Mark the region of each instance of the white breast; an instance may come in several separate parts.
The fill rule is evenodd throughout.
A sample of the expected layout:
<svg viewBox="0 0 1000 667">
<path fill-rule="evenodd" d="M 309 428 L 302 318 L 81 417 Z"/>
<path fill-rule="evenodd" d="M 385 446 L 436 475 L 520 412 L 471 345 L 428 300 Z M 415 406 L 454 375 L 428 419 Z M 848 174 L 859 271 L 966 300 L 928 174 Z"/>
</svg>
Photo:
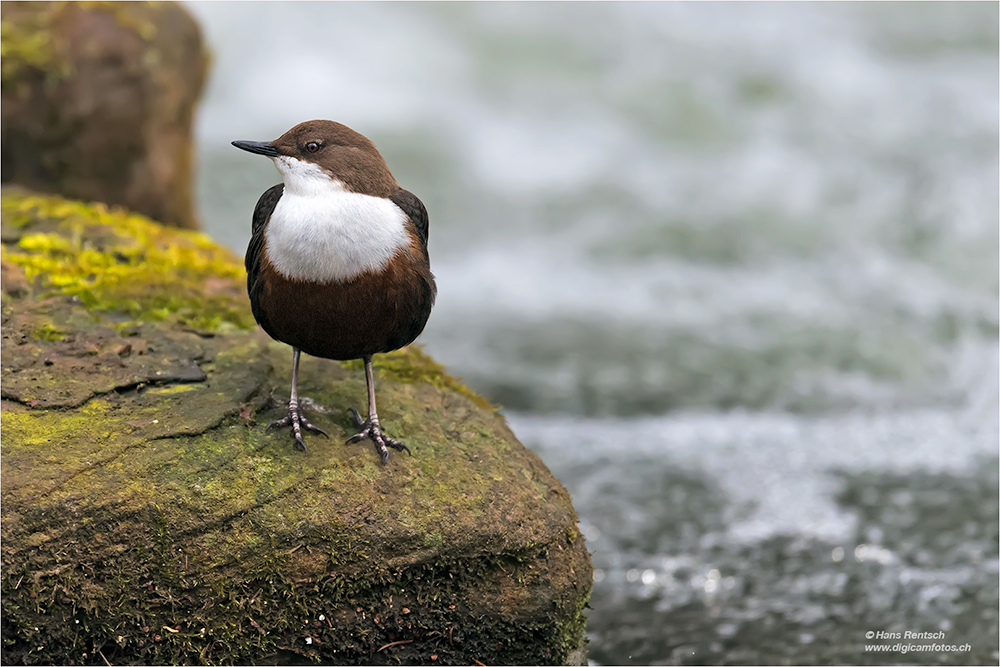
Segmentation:
<svg viewBox="0 0 1000 667">
<path fill-rule="evenodd" d="M 273 159 L 284 179 L 284 191 L 273 212 L 265 233 L 267 257 L 279 273 L 288 278 L 325 283 L 346 281 L 367 271 L 378 271 L 384 268 L 399 250 L 409 244 L 405 223 L 407 218 L 403 211 L 389 200 L 347 191 L 342 183 L 332 178 L 318 165 L 282 156 Z"/>
</svg>

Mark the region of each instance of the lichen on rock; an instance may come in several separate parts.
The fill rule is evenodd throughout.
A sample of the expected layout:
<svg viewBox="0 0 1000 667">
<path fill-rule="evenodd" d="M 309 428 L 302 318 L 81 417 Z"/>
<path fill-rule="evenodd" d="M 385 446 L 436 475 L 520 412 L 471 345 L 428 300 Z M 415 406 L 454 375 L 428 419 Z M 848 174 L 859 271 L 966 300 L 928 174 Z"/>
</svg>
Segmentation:
<svg viewBox="0 0 1000 667">
<path fill-rule="evenodd" d="M 2 584 L 4 662 L 102 664 L 313 662 L 336 663 L 564 663 L 581 645 L 592 570 L 568 494 L 536 456 L 517 442 L 501 415 L 416 347 L 375 358 L 381 418 L 413 451 L 413 456 L 394 455 L 383 468 L 369 443 L 343 444 L 353 429 L 344 408 L 364 402 L 364 376 L 354 365 L 304 357 L 298 383 L 312 421 L 330 433 L 330 438 L 308 437 L 309 452 L 296 452 L 288 432 L 267 430 L 290 383 L 290 348 L 270 340 L 252 324 L 240 260 L 199 234 L 167 229 L 130 212 L 6 189 L 2 198 Z"/>
</svg>

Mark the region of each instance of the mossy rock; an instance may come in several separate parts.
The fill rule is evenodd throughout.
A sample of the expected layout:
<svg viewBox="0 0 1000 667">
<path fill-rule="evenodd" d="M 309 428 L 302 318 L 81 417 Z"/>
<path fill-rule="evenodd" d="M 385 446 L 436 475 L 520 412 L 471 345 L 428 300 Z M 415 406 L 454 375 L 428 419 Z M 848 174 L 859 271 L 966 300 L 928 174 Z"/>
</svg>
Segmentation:
<svg viewBox="0 0 1000 667">
<path fill-rule="evenodd" d="M 329 432 L 330 439 L 307 435 L 308 453 L 295 451 L 289 432 L 264 427 L 284 411 L 271 392 L 288 392 L 291 350 L 259 333 L 249 313 L 241 261 L 197 233 L 167 229 L 131 213 L 5 188 L 2 199 L 2 616 L 3 663 L 37 664 L 293 663 L 552 664 L 579 661 L 592 569 L 568 494 L 536 456 L 520 444 L 495 411 L 416 347 L 376 358 L 380 418 L 389 432 L 411 445 L 413 456 L 395 453 L 383 467 L 369 442 L 344 445 L 352 430 L 345 408 L 364 400 L 364 378 L 357 366 L 303 357 L 300 384 L 311 420 Z"/>
<path fill-rule="evenodd" d="M 0 5 L 2 67 L 0 72 L 2 181 L 50 193 L 129 207 L 173 227 L 200 228 L 193 201 L 193 118 L 210 62 L 199 26 L 180 2 L 58 2 L 5 2 Z"/>
</svg>

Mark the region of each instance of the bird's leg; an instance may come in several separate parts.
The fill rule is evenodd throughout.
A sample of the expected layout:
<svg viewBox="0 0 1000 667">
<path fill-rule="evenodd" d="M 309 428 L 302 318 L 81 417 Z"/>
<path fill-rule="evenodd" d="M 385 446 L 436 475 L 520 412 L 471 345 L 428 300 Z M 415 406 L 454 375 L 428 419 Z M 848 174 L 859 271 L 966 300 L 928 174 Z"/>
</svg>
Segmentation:
<svg viewBox="0 0 1000 667">
<path fill-rule="evenodd" d="M 405 444 L 383 434 L 379 422 L 376 410 L 375 395 L 371 356 L 365 356 L 364 360 L 368 393 L 369 413 L 367 420 L 362 420 L 358 411 L 352 407 L 348 409 L 352 416 L 352 420 L 359 431 L 345 442 L 349 444 L 358 442 L 367 437 L 372 440 L 384 466 L 387 462 L 389 454 L 387 447 L 413 454 Z"/>
<path fill-rule="evenodd" d="M 288 414 L 283 418 L 269 424 L 268 428 L 292 425 L 295 442 L 295 449 L 306 452 L 306 447 L 302 439 L 301 429 L 304 428 L 328 437 L 327 433 L 306 420 L 299 406 L 297 395 L 297 381 L 300 352 L 299 348 L 293 348 L 293 361 L 291 394 L 288 407 Z"/>
</svg>

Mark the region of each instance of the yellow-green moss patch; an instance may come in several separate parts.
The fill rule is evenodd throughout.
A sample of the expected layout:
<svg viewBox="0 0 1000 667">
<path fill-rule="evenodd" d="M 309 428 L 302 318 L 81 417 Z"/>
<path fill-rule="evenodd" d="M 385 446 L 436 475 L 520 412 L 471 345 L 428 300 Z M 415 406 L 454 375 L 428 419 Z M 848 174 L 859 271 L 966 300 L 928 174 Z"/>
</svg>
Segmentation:
<svg viewBox="0 0 1000 667">
<path fill-rule="evenodd" d="M 66 337 L 67 332 L 54 326 L 50 323 L 44 323 L 32 333 L 34 338 L 41 341 L 54 342 L 62 340 Z"/>
<path fill-rule="evenodd" d="M 138 214 L 111 208 L 99 203 L 88 204 L 52 196 L 38 196 L 5 189 L 0 206 L 5 237 L 17 241 L 3 245 L 2 258 L 22 268 L 29 283 L 39 286 L 45 293 L 77 296 L 89 310 L 122 312 L 139 321 L 174 320 L 198 329 L 215 330 L 224 323 L 247 329 L 255 325 L 243 287 L 246 273 L 239 259 L 201 233 L 166 228 Z"/>
<path fill-rule="evenodd" d="M 59 3 L 40 3 L 34 12 L 27 13 L 16 22 L 6 19 L 0 20 L 0 80 L 5 88 L 15 83 L 26 71 L 33 70 L 41 72 L 48 77 L 61 78 L 70 72 L 69 64 L 60 57 L 53 42 L 50 26 L 55 13 L 59 10 Z"/>
<path fill-rule="evenodd" d="M 455 377 L 449 374 L 444 367 L 423 351 L 423 346 L 413 344 L 402 349 L 384 354 L 375 355 L 373 359 L 373 367 L 378 373 L 380 378 L 390 381 L 408 383 L 425 382 L 441 389 L 447 389 L 467 397 L 482 408 L 495 410 L 499 407 L 491 405 L 488 400 L 476 393 Z M 354 370 L 363 369 L 362 360 L 353 360 L 341 363 L 346 368 Z"/>
<path fill-rule="evenodd" d="M 71 2 L 61 1 L 57 2 L 36 2 L 27 7 L 28 3 L 6 3 L 14 5 L 15 16 L 5 16 L 0 22 L 0 79 L 5 88 L 13 85 L 28 72 L 35 70 L 51 81 L 64 79 L 72 73 L 74 67 L 60 50 L 53 27 L 66 18 L 64 13 L 68 9 L 101 10 L 112 15 L 117 24 L 134 32 L 147 42 L 154 40 L 159 29 L 148 13 L 136 12 L 125 3 L 110 1 L 85 1 Z M 154 12 L 159 3 L 149 1 L 148 5 Z"/>
</svg>

